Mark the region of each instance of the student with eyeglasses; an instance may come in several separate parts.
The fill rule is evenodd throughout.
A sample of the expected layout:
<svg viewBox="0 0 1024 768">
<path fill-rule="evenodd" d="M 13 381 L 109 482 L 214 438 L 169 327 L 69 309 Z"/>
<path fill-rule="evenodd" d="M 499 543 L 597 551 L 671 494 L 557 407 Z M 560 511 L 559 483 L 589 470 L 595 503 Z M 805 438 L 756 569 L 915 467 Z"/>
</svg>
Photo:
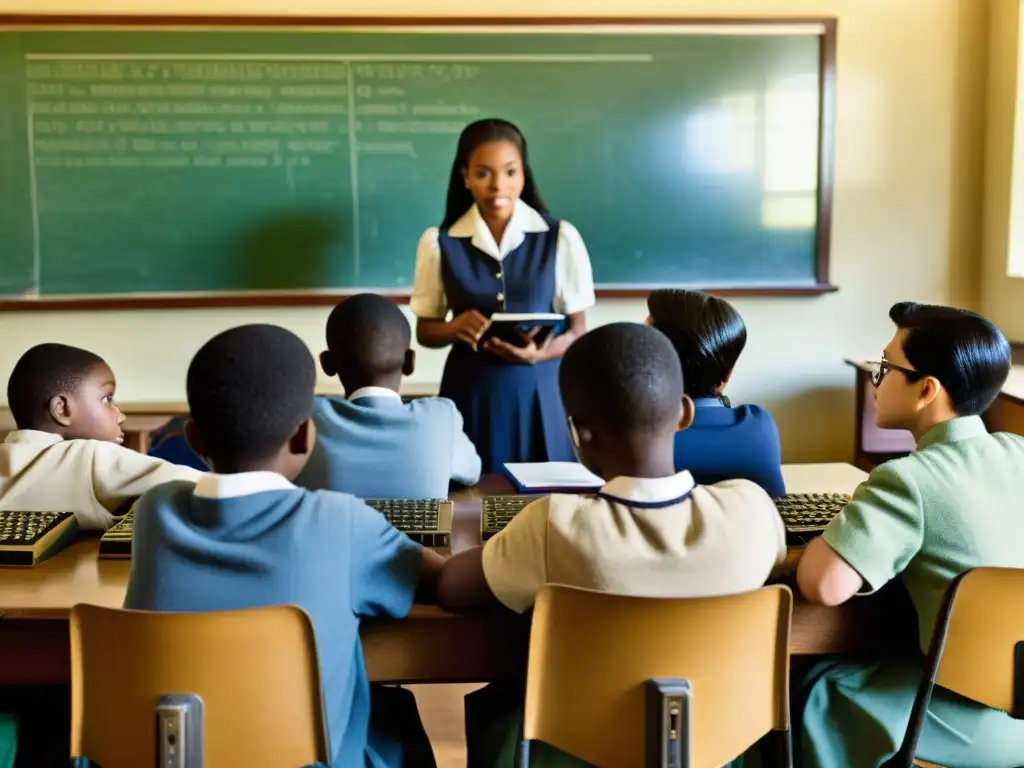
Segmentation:
<svg viewBox="0 0 1024 768">
<path fill-rule="evenodd" d="M 889 315 L 898 328 L 873 372 L 878 427 L 910 430 L 918 445 L 911 455 L 881 464 L 856 491 L 851 502 L 807 548 L 798 566 L 797 580 L 801 593 L 812 602 L 833 606 L 878 589 L 896 577 L 903 583 L 916 609 L 921 651 L 927 652 L 946 589 L 957 575 L 975 566 L 1024 567 L 1024 437 L 988 433 L 980 416 L 998 396 L 1011 367 L 1010 346 L 1001 332 L 987 319 L 965 310 L 903 302 L 892 307 Z M 794 708 L 799 736 L 797 751 L 802 766 L 876 766 L 896 752 L 903 738 L 923 671 L 923 657 L 909 659 L 827 660 L 815 665 L 793 691 L 806 705 Z M 936 688 L 915 757 L 946 766 L 1013 768 L 1024 760 L 1024 721 Z"/>
</svg>

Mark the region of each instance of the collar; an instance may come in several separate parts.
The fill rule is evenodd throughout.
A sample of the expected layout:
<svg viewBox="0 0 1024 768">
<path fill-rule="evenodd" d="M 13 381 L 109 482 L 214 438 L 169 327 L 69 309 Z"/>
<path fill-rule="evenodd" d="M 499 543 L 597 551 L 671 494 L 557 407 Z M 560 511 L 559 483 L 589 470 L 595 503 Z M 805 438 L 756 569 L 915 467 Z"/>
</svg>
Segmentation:
<svg viewBox="0 0 1024 768">
<path fill-rule="evenodd" d="M 388 388 L 372 386 L 366 386 L 358 389 L 345 398 L 351 402 L 363 398 L 373 397 L 382 398 L 389 398 L 401 401 L 400 394 Z"/>
<path fill-rule="evenodd" d="M 16 430 L 9 433 L 4 440 L 4 444 L 21 444 L 44 445 L 51 445 L 65 441 L 63 437 L 57 434 L 38 430 L 24 429 L 26 430 Z"/>
<path fill-rule="evenodd" d="M 695 483 L 690 471 L 683 471 L 672 476 L 659 478 L 637 478 L 621 476 L 614 478 L 602 487 L 600 494 L 626 503 L 647 504 L 660 504 L 681 499 L 688 495 L 694 488 Z"/>
<path fill-rule="evenodd" d="M 720 407 L 726 407 L 720 398 L 714 397 L 704 397 L 702 398 L 693 398 L 692 401 L 694 404 L 695 408 Z"/>
<path fill-rule="evenodd" d="M 290 490 L 296 487 L 281 475 L 274 472 L 264 471 L 256 471 L 233 474 L 219 474 L 209 473 L 202 475 L 196 484 L 194 491 L 195 496 L 210 499 L 224 499 L 233 498 L 271 491 Z"/>
<path fill-rule="evenodd" d="M 502 261 L 504 257 L 522 244 L 527 233 L 547 232 L 550 228 L 540 213 L 521 200 L 517 200 L 511 217 L 504 231 L 500 245 L 496 243 L 493 236 L 482 217 L 476 203 L 448 229 L 448 233 L 450 237 L 463 238 L 471 237 L 474 246 L 498 261 Z"/>
<path fill-rule="evenodd" d="M 987 430 L 980 416 L 970 416 L 951 419 L 936 425 L 925 434 L 919 441 L 916 447 L 920 450 L 935 444 L 957 442 L 978 437 L 987 434 Z"/>
</svg>

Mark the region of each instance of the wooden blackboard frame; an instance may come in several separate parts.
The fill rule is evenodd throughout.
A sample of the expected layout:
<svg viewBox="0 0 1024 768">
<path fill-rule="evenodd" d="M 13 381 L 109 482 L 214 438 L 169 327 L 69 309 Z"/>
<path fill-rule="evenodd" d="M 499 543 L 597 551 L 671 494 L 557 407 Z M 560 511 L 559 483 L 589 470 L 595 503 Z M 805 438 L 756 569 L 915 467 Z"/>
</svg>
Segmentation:
<svg viewBox="0 0 1024 768">
<path fill-rule="evenodd" d="M 76 14 L 0 14 L 0 31 L 14 27 L 75 28 L 192 28 L 405 27 L 543 26 L 588 27 L 624 26 L 765 27 L 816 25 L 823 27 L 821 39 L 820 105 L 816 260 L 814 284 L 731 286 L 694 286 L 722 296 L 815 296 L 839 290 L 829 281 L 834 182 L 838 20 L 834 17 L 657 17 L 366 17 L 174 15 Z M 361 290 L 307 291 L 191 294 L 149 294 L 105 296 L 48 296 L 0 299 L 0 311 L 107 310 L 133 309 L 332 306 L 345 297 Z M 655 288 L 673 287 L 669 284 L 638 284 L 623 288 L 597 288 L 598 298 L 642 298 Z M 408 303 L 409 295 L 395 293 L 387 296 L 396 303 Z"/>
</svg>

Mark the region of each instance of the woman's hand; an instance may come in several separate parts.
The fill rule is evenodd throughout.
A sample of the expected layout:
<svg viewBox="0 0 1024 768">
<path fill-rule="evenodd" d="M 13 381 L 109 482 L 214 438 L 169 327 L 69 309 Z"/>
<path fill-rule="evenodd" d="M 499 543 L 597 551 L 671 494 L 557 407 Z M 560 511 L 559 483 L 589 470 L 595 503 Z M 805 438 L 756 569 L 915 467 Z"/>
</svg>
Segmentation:
<svg viewBox="0 0 1024 768">
<path fill-rule="evenodd" d="M 550 359 L 549 346 L 553 337 L 549 336 L 541 345 L 536 344 L 535 338 L 540 329 L 535 327 L 530 333 L 524 335 L 525 345 L 520 347 L 509 343 L 497 338 L 491 338 L 485 344 L 484 348 L 491 353 L 510 362 L 526 364 L 534 364 Z"/>
<path fill-rule="evenodd" d="M 489 327 L 491 321 L 477 310 L 467 310 L 456 317 L 448 324 L 450 333 L 455 340 L 465 343 L 476 351 L 479 340 Z"/>
</svg>

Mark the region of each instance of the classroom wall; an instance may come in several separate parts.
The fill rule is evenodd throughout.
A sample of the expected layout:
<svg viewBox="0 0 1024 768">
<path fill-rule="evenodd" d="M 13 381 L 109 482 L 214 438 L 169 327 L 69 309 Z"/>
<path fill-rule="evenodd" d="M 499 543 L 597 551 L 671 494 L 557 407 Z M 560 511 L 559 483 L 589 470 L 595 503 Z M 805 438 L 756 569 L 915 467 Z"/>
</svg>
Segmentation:
<svg viewBox="0 0 1024 768">
<path fill-rule="evenodd" d="M 1013 242 L 1018 253 L 1024 249 L 1024 151 L 1014 152 L 1015 145 L 1024 149 L 1024 116 L 1018 109 L 1024 102 L 1019 95 L 1024 82 L 1019 76 L 1020 58 L 1019 48 L 1021 16 L 1019 0 L 992 0 L 990 12 L 989 51 L 987 93 L 985 180 L 984 196 L 982 310 L 1013 340 L 1024 341 L 1024 279 L 1007 276 L 1009 250 Z"/>
<path fill-rule="evenodd" d="M 333 0 L 0 0 L 0 12 L 285 14 L 424 15 L 478 16 L 482 13 L 573 16 L 620 15 L 672 16 L 831 15 L 839 17 L 839 80 L 832 279 L 841 291 L 820 298 L 761 298 L 736 301 L 749 326 L 750 340 L 728 393 L 737 401 L 757 401 L 773 409 L 781 429 L 785 461 L 842 460 L 851 457 L 853 428 L 852 371 L 842 363 L 844 356 L 876 356 L 892 332 L 885 311 L 895 300 L 908 299 L 976 306 L 980 300 L 980 243 L 986 43 L 989 33 L 988 0 L 633 0 L 629 4 L 605 0 L 529 0 L 488 8 L 470 0 L 352 0 L 342 5 Z M 110 359 L 120 380 L 118 397 L 126 401 L 181 399 L 185 367 L 194 349 L 213 333 L 238 323 L 260 321 L 279 323 L 297 331 L 315 350 L 321 346 L 324 309 L 257 309 L 0 315 L 0 371 L 7 371 L 25 347 L 41 340 L 60 340 L 89 347 Z M 644 302 L 602 300 L 590 316 L 590 324 L 645 318 Z M 424 352 L 415 378 L 426 383 L 439 380 L 444 355 Z"/>
</svg>

